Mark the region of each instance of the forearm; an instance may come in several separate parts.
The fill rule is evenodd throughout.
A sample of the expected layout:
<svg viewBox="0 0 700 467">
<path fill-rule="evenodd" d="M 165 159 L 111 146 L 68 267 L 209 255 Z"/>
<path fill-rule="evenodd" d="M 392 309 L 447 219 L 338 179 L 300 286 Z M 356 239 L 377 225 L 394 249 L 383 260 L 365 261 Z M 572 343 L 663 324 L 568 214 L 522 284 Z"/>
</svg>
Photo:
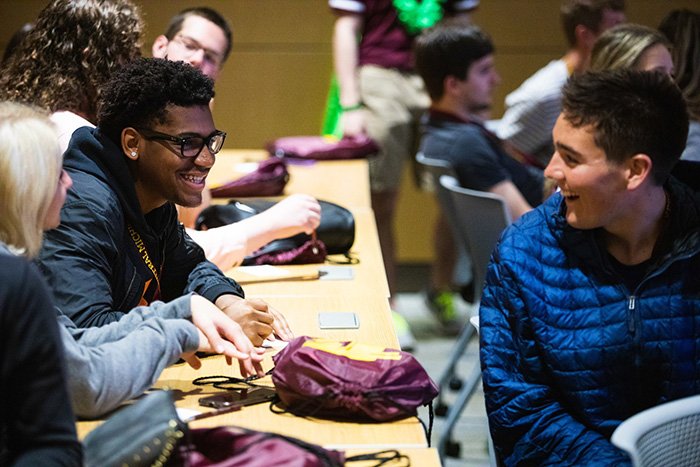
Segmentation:
<svg viewBox="0 0 700 467">
<path fill-rule="evenodd" d="M 121 320 L 100 327 L 78 328 L 66 317 L 59 317 L 59 321 L 73 337 L 76 341 L 85 346 L 96 346 L 121 339 L 140 327 L 145 320 L 154 318 L 171 319 L 189 319 L 191 315 L 190 301 L 192 296 L 189 294 L 167 303 L 155 302 L 148 306 L 138 307 L 125 314 Z"/>
<path fill-rule="evenodd" d="M 236 223 L 201 231 L 187 229 L 187 233 L 204 251 L 206 258 L 222 270 L 226 270 L 241 264 L 246 255 L 247 247 L 247 239 L 245 234 L 242 230 L 234 227 L 239 223 Z"/>
<path fill-rule="evenodd" d="M 353 14 L 343 14 L 337 18 L 334 26 L 333 43 L 334 64 L 335 72 L 339 87 L 340 94 L 339 98 L 341 106 L 352 106 L 361 102 L 358 74 L 359 48 L 358 43 L 361 24 L 361 16 Z"/>
<path fill-rule="evenodd" d="M 532 210 L 532 206 L 530 206 L 518 189 L 510 180 L 506 180 L 499 183 L 489 189 L 489 192 L 499 195 L 503 198 L 507 207 L 512 221 L 516 220 L 528 211 Z"/>
<path fill-rule="evenodd" d="M 195 325 L 185 320 L 165 320 L 154 318 L 145 321 L 122 339 L 95 346 L 85 346 L 75 341 L 68 331 L 64 328 L 61 335 L 66 353 L 66 363 L 70 393 L 76 415 L 83 417 L 96 417 L 116 407 L 123 402 L 138 396 L 153 385 L 164 368 L 177 361 L 182 353 L 195 351 L 199 344 L 199 335 Z"/>
<path fill-rule="evenodd" d="M 243 291 L 237 283 L 224 275 L 222 271 L 213 263 L 206 258 L 202 249 L 186 232 L 184 227 L 178 225 L 169 234 L 167 241 L 166 261 L 163 268 L 163 275 L 161 282 L 164 300 L 171 300 L 187 293 L 194 292 L 213 302 L 220 295 L 228 293 L 243 296 Z"/>
</svg>

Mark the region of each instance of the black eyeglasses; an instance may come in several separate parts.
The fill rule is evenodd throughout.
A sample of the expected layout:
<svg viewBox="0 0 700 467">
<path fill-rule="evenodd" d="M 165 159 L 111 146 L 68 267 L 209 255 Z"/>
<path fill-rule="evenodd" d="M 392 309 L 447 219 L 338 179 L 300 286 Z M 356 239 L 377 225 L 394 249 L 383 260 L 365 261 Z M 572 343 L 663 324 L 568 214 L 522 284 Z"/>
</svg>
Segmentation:
<svg viewBox="0 0 700 467">
<path fill-rule="evenodd" d="M 206 137 L 199 136 L 199 135 L 180 137 L 174 136 L 144 128 L 135 128 L 148 140 L 160 140 L 172 142 L 179 146 L 179 151 L 182 158 L 196 158 L 201 152 L 205 145 L 206 145 L 212 154 L 216 154 L 222 149 L 227 133 L 217 130 Z"/>
</svg>

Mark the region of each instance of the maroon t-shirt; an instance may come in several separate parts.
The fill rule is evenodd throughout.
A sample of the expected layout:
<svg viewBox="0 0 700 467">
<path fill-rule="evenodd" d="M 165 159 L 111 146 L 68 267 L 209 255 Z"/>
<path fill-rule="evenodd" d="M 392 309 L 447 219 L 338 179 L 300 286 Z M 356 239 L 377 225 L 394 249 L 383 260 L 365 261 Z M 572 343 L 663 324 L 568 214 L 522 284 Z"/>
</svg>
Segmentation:
<svg viewBox="0 0 700 467">
<path fill-rule="evenodd" d="M 394 8 L 392 0 L 329 0 L 329 5 L 336 10 L 361 14 L 364 19 L 363 34 L 359 50 L 359 65 L 376 65 L 386 68 L 394 68 L 406 71 L 413 70 L 413 59 L 412 48 L 414 36 L 410 36 L 398 18 L 398 11 Z M 443 4 L 446 12 L 450 12 L 467 10 L 472 2 L 461 0 L 448 0 Z"/>
</svg>

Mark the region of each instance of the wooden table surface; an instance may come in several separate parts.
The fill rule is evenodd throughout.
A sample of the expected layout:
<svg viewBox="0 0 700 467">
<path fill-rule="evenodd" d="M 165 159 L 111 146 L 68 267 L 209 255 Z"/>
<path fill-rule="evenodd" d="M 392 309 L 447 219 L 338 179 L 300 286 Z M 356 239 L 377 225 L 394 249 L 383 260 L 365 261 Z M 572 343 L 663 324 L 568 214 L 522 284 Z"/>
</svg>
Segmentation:
<svg viewBox="0 0 700 467">
<path fill-rule="evenodd" d="M 285 188 L 284 194 L 301 193 L 311 194 L 319 199 L 335 202 L 349 209 L 359 207 L 371 208 L 369 184 L 369 175 L 367 161 L 363 160 L 352 160 L 294 163 L 289 163 L 290 180 Z M 216 161 L 207 178 L 207 186 L 214 187 L 238 178 L 253 169 L 255 163 L 268 157 L 268 153 L 263 150 L 222 150 L 216 157 Z"/>
</svg>

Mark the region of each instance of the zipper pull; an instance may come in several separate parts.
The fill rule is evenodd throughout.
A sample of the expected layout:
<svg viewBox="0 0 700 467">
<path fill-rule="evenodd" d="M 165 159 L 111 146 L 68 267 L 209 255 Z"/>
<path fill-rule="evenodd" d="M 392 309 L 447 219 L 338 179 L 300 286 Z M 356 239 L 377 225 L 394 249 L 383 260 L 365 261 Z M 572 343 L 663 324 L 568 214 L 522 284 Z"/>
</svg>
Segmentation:
<svg viewBox="0 0 700 467">
<path fill-rule="evenodd" d="M 628 304 L 628 329 L 631 334 L 635 334 L 635 321 L 634 312 L 636 304 L 636 297 L 633 295 L 629 297 Z"/>
</svg>

